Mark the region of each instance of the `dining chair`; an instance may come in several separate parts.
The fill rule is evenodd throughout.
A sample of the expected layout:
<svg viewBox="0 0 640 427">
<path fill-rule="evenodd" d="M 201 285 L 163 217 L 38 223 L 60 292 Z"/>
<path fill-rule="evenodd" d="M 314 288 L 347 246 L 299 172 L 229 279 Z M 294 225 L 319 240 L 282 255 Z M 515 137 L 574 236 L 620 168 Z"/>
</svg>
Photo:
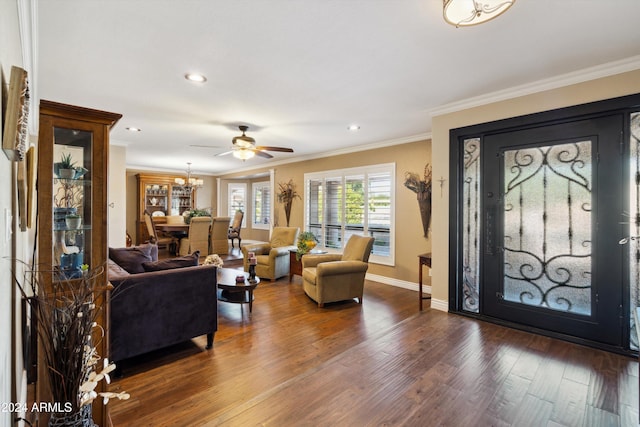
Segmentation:
<svg viewBox="0 0 640 427">
<path fill-rule="evenodd" d="M 180 239 L 179 255 L 184 256 L 192 253 L 199 250 L 202 256 L 206 256 L 209 248 L 209 232 L 212 222 L 212 218 L 208 216 L 203 216 L 201 217 L 195 217 L 191 218 L 187 237 Z"/>
<path fill-rule="evenodd" d="M 227 237 L 227 233 L 231 219 L 228 217 L 214 217 L 212 221 L 210 237 L 209 254 L 214 254 L 223 255 L 229 253 L 229 241 Z"/>
<path fill-rule="evenodd" d="M 240 234 L 243 220 L 244 212 L 238 209 L 235 214 L 232 222 L 230 228 L 229 226 L 227 238 L 232 240 L 231 241 L 232 248 L 234 248 L 234 239 L 238 239 L 240 249 L 242 239 Z"/>
<path fill-rule="evenodd" d="M 175 243 L 175 238 L 171 236 L 167 236 L 158 232 L 156 229 L 153 217 L 149 211 L 145 210 L 144 215 L 145 222 L 149 238 L 148 242 L 157 244 L 159 249 L 170 249 Z"/>
</svg>

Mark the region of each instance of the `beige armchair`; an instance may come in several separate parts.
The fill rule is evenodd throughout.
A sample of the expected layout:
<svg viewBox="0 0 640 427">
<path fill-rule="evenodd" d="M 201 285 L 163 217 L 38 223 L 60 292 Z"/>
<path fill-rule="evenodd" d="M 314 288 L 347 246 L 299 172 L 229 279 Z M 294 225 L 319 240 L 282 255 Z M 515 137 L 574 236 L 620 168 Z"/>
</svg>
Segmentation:
<svg viewBox="0 0 640 427">
<path fill-rule="evenodd" d="M 362 305 L 365 275 L 368 268 L 368 260 L 373 246 L 374 238 L 355 235 L 352 235 L 346 245 L 343 254 L 307 254 L 302 257 L 302 265 L 303 289 L 310 298 L 317 302 L 319 307 L 323 307 L 325 303 L 340 301 L 356 298 Z"/>
<path fill-rule="evenodd" d="M 241 245 L 241 235 L 240 235 L 244 213 L 242 210 L 237 210 L 234 216 L 233 221 L 230 226 L 228 230 L 227 238 L 231 240 L 232 248 L 234 248 L 234 239 L 238 239 L 240 249 Z"/>
<path fill-rule="evenodd" d="M 227 236 L 230 221 L 230 217 L 214 217 L 212 221 L 211 230 L 209 250 L 209 254 L 215 254 L 222 255 L 230 253 L 228 248 L 229 242 Z"/>
<path fill-rule="evenodd" d="M 262 279 L 276 280 L 277 278 L 285 276 L 289 274 L 289 251 L 297 248 L 296 243 L 299 232 L 299 228 L 295 227 L 274 227 L 272 233 L 270 242 L 257 244 L 247 245 L 241 247 L 243 254 L 244 270 L 248 272 L 249 268 L 248 252 L 255 252 L 257 260 L 256 271 L 256 275 Z"/>
<path fill-rule="evenodd" d="M 191 218 L 187 237 L 180 239 L 179 255 L 184 256 L 192 253 L 196 251 L 200 251 L 200 255 L 204 256 L 208 254 L 209 244 L 209 230 L 212 222 L 212 218 L 207 216 L 200 217 L 195 217 Z"/>
</svg>

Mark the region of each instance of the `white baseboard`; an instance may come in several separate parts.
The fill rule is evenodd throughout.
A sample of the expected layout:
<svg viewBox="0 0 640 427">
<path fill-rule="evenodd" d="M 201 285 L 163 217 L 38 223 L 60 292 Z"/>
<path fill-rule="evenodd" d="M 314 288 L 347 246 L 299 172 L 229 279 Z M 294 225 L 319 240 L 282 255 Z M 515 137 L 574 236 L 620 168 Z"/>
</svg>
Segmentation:
<svg viewBox="0 0 640 427">
<path fill-rule="evenodd" d="M 366 275 L 366 279 L 369 280 L 384 284 L 418 292 L 419 284 L 379 275 L 368 273 Z M 435 299 L 431 299 L 431 308 L 441 311 L 448 312 L 448 301 L 439 300 Z M 423 285 L 423 293 L 431 294 L 431 285 Z"/>
</svg>

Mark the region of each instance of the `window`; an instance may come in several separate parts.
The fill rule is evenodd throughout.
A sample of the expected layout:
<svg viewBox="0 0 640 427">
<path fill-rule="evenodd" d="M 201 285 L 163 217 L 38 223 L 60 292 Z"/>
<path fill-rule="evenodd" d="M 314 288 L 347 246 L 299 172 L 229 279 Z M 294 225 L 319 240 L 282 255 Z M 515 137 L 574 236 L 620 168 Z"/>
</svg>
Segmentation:
<svg viewBox="0 0 640 427">
<path fill-rule="evenodd" d="M 394 226 L 393 215 L 395 202 L 392 190 L 395 186 L 395 164 L 384 164 L 365 167 L 305 174 L 305 229 L 314 233 L 320 242 L 319 246 L 340 251 L 351 235 L 367 235 L 375 238 L 374 245 L 370 261 L 383 264 L 394 265 Z"/>
<path fill-rule="evenodd" d="M 257 182 L 252 184 L 253 204 L 252 227 L 258 229 L 269 229 L 270 225 L 271 199 L 270 181 L 266 181 L 264 182 Z"/>
<path fill-rule="evenodd" d="M 243 183 L 228 183 L 228 207 L 229 217 L 233 218 L 237 210 L 240 210 L 246 213 L 246 197 L 247 185 Z M 246 225 L 246 214 L 243 218 L 242 226 L 245 227 Z"/>
</svg>

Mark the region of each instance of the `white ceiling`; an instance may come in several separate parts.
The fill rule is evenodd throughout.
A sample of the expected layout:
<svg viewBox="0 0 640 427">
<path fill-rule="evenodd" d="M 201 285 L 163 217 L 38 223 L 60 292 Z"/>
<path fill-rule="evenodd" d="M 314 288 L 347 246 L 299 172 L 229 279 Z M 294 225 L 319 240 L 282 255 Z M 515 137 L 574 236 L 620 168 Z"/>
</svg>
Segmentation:
<svg viewBox="0 0 640 427">
<path fill-rule="evenodd" d="M 296 153 L 274 153 L 273 163 L 384 142 L 406 141 L 431 134 L 431 112 L 454 104 L 565 75 L 578 76 L 583 69 L 607 70 L 609 66 L 640 68 L 640 0 L 519 0 L 506 14 L 481 26 L 456 29 L 443 21 L 441 0 L 59 0 L 38 2 L 37 61 L 37 94 L 40 98 L 124 114 L 111 133 L 112 142 L 127 145 L 127 164 L 129 168 L 184 171 L 187 161 L 197 173 L 217 174 L 270 162 L 256 157 L 244 163 L 230 156 L 213 157 L 217 153 L 229 150 L 239 124 L 247 124 L 258 145 L 293 147 Z M 196 84 L 183 79 L 186 72 L 201 72 L 208 77 L 206 84 Z M 355 122 L 362 127 L 358 133 L 349 132 L 346 127 Z M 135 134 L 125 130 L 129 125 L 143 129 Z M 211 145 L 219 148 L 196 148 L 191 145 Z"/>
</svg>

